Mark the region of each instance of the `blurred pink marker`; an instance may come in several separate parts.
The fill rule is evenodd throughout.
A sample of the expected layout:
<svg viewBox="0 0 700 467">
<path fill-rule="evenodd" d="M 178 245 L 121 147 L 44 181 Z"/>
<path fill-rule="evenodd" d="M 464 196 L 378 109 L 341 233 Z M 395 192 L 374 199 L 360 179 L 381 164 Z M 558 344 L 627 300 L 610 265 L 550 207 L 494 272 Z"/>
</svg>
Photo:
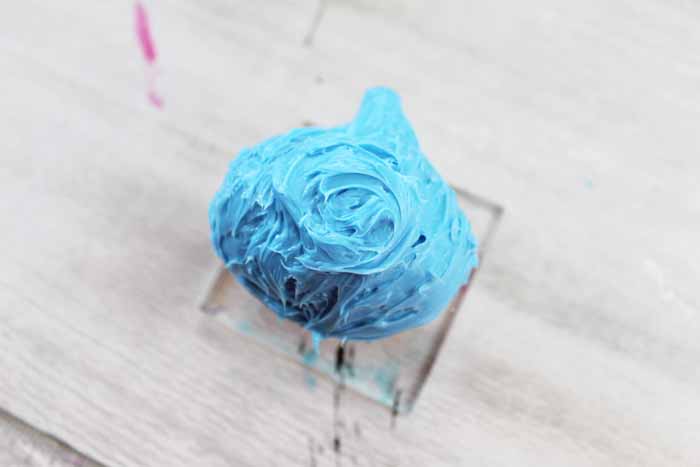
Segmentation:
<svg viewBox="0 0 700 467">
<path fill-rule="evenodd" d="M 148 78 L 148 90 L 147 95 L 150 102 L 156 107 L 161 108 L 163 104 L 163 100 L 158 94 L 155 89 L 155 75 L 156 51 L 150 30 L 148 18 L 146 10 L 140 2 L 136 2 L 134 10 L 135 31 L 140 44 L 143 55 L 149 67 Z"/>
</svg>

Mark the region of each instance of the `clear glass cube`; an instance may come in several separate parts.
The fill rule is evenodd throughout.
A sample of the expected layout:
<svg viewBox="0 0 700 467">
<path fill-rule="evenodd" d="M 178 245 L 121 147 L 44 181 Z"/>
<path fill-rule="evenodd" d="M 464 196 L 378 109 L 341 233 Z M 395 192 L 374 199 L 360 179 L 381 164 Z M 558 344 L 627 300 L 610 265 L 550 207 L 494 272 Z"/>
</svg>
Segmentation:
<svg viewBox="0 0 700 467">
<path fill-rule="evenodd" d="M 336 339 L 327 339 L 314 343 L 310 333 L 295 323 L 279 318 L 254 297 L 222 266 L 217 273 L 201 308 L 233 331 L 274 351 L 288 356 L 294 365 L 302 365 L 325 377 L 344 383 L 346 387 L 362 394 L 397 413 L 406 413 L 413 407 L 436 359 L 455 316 L 461 307 L 478 270 L 473 270 L 469 282 L 461 288 L 447 308 L 434 320 L 426 325 L 383 339 L 371 342 L 348 342 L 343 345 Z M 479 244 L 479 255 L 481 264 L 503 211 L 497 204 L 462 190 L 455 189 L 459 203 L 469 219 Z"/>
</svg>

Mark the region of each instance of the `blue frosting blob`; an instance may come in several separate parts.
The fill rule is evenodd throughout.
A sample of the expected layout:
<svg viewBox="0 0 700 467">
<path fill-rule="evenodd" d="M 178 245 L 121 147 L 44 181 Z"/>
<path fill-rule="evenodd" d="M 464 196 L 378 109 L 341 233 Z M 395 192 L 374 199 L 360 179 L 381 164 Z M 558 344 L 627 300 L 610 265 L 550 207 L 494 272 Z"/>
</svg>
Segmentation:
<svg viewBox="0 0 700 467">
<path fill-rule="evenodd" d="M 292 320 L 320 336 L 360 340 L 378 339 L 427 323 L 440 314 L 477 265 L 476 242 L 467 219 L 457 204 L 455 193 L 442 179 L 422 153 L 413 130 L 403 114 L 398 95 L 390 89 L 376 88 L 366 91 L 359 113 L 350 124 L 328 129 L 302 127 L 242 151 L 232 164 L 208 211 L 214 250 L 237 279 L 281 318 Z"/>
</svg>

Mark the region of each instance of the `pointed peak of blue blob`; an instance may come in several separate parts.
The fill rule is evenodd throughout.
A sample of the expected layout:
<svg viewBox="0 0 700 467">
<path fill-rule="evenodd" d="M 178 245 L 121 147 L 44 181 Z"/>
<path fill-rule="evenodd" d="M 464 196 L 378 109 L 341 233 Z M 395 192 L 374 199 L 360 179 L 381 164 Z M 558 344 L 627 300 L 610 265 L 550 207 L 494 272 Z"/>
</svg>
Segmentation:
<svg viewBox="0 0 700 467">
<path fill-rule="evenodd" d="M 365 93 L 359 110 L 349 127 L 348 132 L 373 144 L 398 155 L 409 156 L 420 149 L 413 128 L 403 112 L 400 96 L 393 90 L 387 87 L 376 87 L 368 89 Z"/>
</svg>

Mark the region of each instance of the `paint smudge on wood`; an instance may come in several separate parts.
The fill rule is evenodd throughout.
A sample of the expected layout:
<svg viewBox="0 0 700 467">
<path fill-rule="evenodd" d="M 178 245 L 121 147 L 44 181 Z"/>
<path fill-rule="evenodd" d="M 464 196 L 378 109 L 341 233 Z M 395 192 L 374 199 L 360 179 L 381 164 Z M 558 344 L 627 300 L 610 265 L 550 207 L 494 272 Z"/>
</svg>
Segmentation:
<svg viewBox="0 0 700 467">
<path fill-rule="evenodd" d="M 147 13 L 144 7 L 140 2 L 136 2 L 135 7 L 135 21 L 136 33 L 145 59 L 150 64 L 155 63 L 156 57 L 156 52 L 155 47 L 150 30 L 150 27 Z"/>
<path fill-rule="evenodd" d="M 148 68 L 147 73 L 147 96 L 150 103 L 158 108 L 162 108 L 164 101 L 155 88 L 156 68 L 156 63 L 157 55 L 154 41 L 152 36 L 147 12 L 144 6 L 140 2 L 136 2 L 134 6 L 134 16 L 135 30 L 138 41 L 145 60 L 146 60 Z"/>
</svg>

